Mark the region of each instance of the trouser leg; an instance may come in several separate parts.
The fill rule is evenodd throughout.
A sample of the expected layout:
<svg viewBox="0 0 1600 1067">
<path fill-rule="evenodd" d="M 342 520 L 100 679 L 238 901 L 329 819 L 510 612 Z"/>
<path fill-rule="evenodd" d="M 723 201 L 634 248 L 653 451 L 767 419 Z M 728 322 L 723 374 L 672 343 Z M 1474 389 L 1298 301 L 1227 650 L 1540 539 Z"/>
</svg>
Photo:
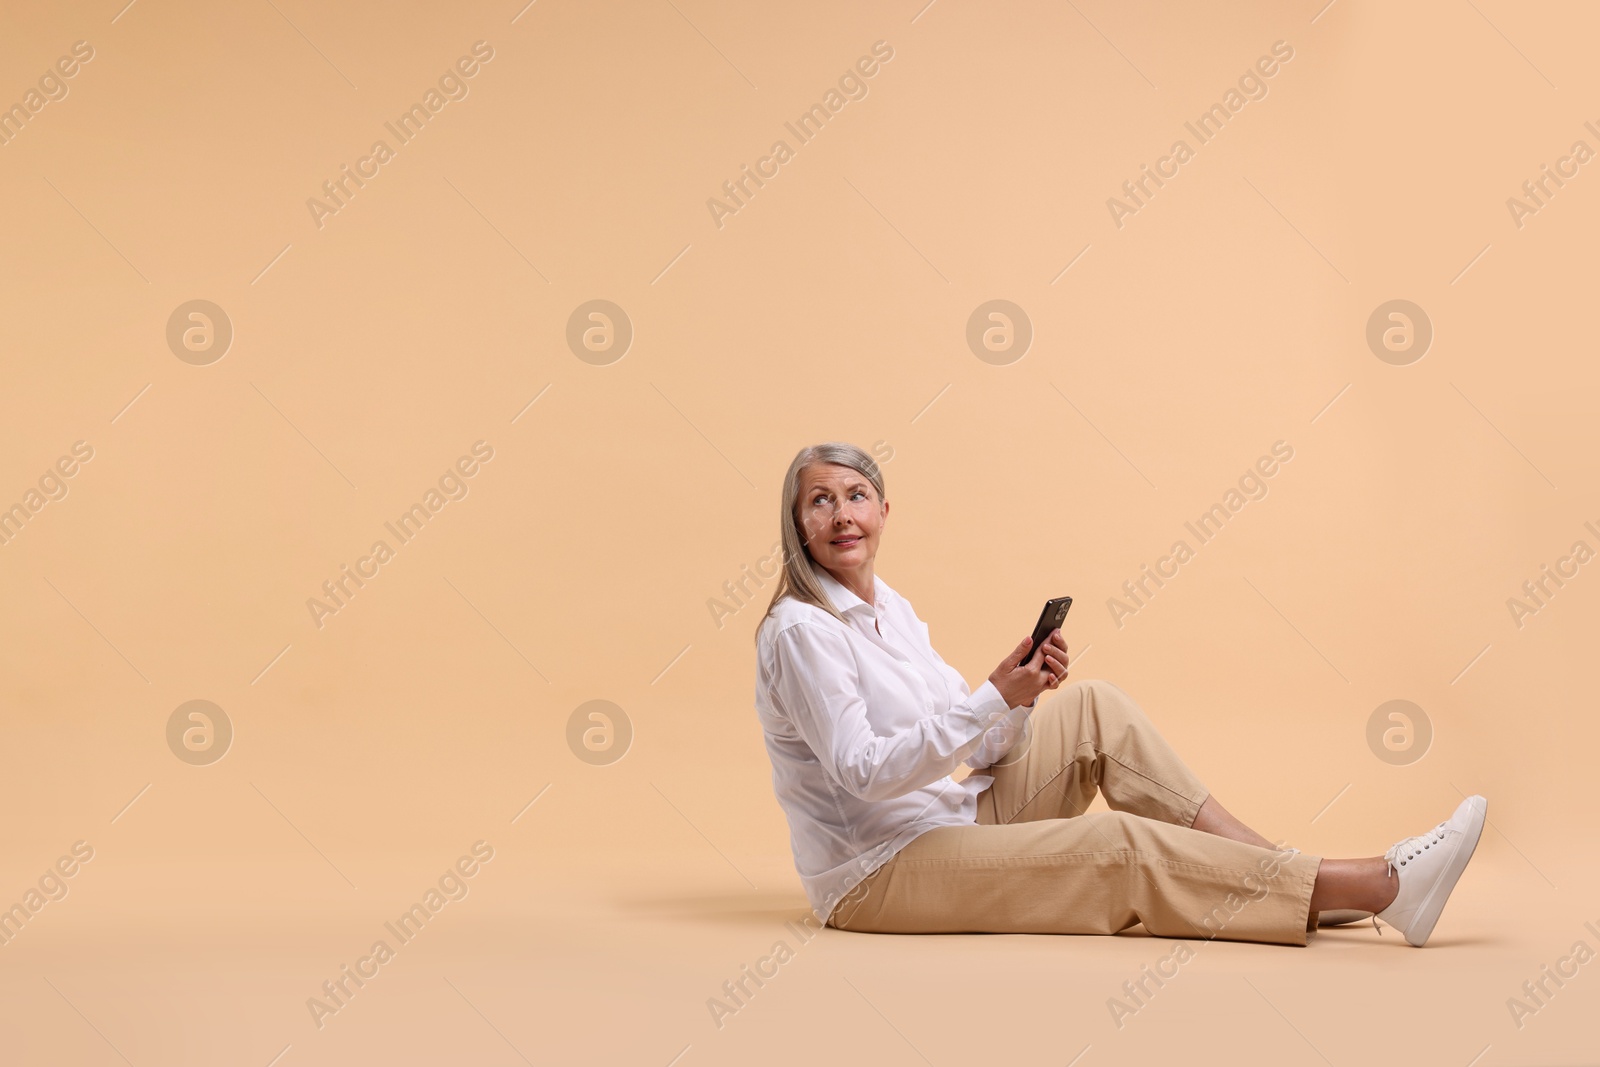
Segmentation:
<svg viewBox="0 0 1600 1067">
<path fill-rule="evenodd" d="M 1217 939 L 1307 945 L 1310 899 L 1320 858 L 1271 850 L 1126 812 L 1111 811 L 992 825 L 943 826 L 922 833 L 860 884 L 829 920 L 839 929 L 886 933 L 988 932 L 1011 933 L 1114 934 L 1139 922 L 1154 936 L 1190 939 Z"/>
<path fill-rule="evenodd" d="M 1027 732 L 995 766 L 976 772 L 993 776 L 995 782 L 978 796 L 977 820 L 982 825 L 1082 815 L 1099 789 L 1110 808 L 1189 828 L 1210 792 L 1190 770 L 1135 701 L 1119 687 L 1100 679 L 1073 683 L 1045 697 L 1028 719 Z"/>
</svg>

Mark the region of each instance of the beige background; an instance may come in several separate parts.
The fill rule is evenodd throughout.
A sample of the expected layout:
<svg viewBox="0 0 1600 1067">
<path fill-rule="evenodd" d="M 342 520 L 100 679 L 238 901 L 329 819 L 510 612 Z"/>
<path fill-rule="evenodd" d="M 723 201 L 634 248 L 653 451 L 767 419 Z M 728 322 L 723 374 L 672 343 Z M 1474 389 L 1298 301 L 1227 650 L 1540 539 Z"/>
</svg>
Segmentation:
<svg viewBox="0 0 1600 1067">
<path fill-rule="evenodd" d="M 1599 524 L 1591 260 L 1600 193 L 1592 162 L 1519 228 L 1505 202 L 1600 122 L 1593 13 L 1580 3 L 1008 4 L 467 3 L 462 5 L 112 2 L 8 8 L 0 41 L 0 102 L 19 101 L 79 39 L 95 54 L 0 152 L 6 230 L 0 280 L 0 506 L 18 503 L 78 440 L 95 454 L 0 552 L 4 836 L 0 896 L 8 907 L 80 840 L 95 854 L 0 952 L 0 1038 L 8 1064 L 586 1063 L 929 1062 L 1141 1063 L 1158 1054 L 1319 1062 L 1575 1063 L 1590 1055 L 1600 979 L 1587 966 L 1519 1030 L 1505 1002 L 1598 926 L 1591 663 L 1600 579 L 1592 562 L 1518 628 L 1506 602 Z M 829 931 L 804 946 L 784 924 L 806 913 L 753 708 L 753 629 L 771 586 L 719 628 L 707 603 L 772 549 L 782 470 L 800 445 L 831 438 L 882 449 L 892 513 L 877 569 L 929 621 L 936 647 L 976 685 L 1023 634 L 1046 596 L 1070 592 L 1074 677 L 1109 677 L 1138 698 L 1216 795 L 1261 832 L 1319 854 L 1372 854 L 1443 819 L 1466 792 L 1488 795 L 1492 826 L 1426 952 L 1356 926 L 1300 950 L 1212 942 L 1120 1030 L 1106 1001 L 1173 946 L 1143 936 L 882 938 Z M 320 1030 L 305 1003 L 480 839 L 495 857 Z M 1295 456 L 1138 614 L 1117 625 L 1106 604 L 1279 439 Z M 881 39 L 894 59 L 720 229 L 705 205 Z M 306 205 L 480 39 L 494 57 L 320 229 Z M 306 605 L 479 440 L 494 458 L 319 629 Z M 1021 305 L 1036 334 L 1025 356 L 996 367 L 966 347 L 967 317 L 991 298 Z M 1367 317 L 1395 298 L 1421 305 L 1436 333 L 1423 359 L 1391 366 L 1366 346 Z M 566 346 L 568 316 L 592 298 L 622 306 L 636 335 L 620 361 L 593 366 Z M 1367 718 L 1389 699 L 1415 701 L 1436 732 L 1424 759 L 1394 766 L 1367 747 Z M 195 767 L 167 748 L 168 717 L 196 698 L 220 705 L 236 731 L 224 759 Z M 216 302 L 235 330 L 223 359 L 191 366 L 167 347 L 168 317 L 195 298 Z M 566 742 L 573 710 L 597 698 L 619 705 L 635 733 L 623 760 L 590 766 Z M 1295 54 L 1209 144 L 1183 130 L 1281 39 Z M 1119 229 L 1105 202 L 1183 136 L 1195 157 Z M 721 1029 L 706 1002 L 783 938 L 795 956 Z"/>
</svg>

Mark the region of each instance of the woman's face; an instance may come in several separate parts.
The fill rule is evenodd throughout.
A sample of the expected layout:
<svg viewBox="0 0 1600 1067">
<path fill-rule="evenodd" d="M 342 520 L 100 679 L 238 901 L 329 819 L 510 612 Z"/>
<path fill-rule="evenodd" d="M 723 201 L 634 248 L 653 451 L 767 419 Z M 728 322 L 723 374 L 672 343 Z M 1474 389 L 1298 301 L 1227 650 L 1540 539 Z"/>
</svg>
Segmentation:
<svg viewBox="0 0 1600 1067">
<path fill-rule="evenodd" d="M 814 560 L 831 573 L 856 571 L 874 560 L 889 508 L 888 502 L 880 500 L 870 481 L 854 468 L 837 464 L 809 464 L 800 474 L 799 517 L 804 540 Z"/>
</svg>

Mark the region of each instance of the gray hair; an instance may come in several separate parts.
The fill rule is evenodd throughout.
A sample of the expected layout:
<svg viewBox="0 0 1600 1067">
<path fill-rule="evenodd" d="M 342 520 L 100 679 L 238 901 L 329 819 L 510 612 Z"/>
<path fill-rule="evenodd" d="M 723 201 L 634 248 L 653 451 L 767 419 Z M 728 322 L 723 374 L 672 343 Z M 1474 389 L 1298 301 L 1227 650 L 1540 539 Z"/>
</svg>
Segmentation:
<svg viewBox="0 0 1600 1067">
<path fill-rule="evenodd" d="M 854 469 L 868 479 L 881 502 L 886 500 L 881 469 L 871 455 L 855 445 L 842 442 L 827 442 L 804 447 L 796 454 L 785 475 L 781 492 L 780 535 L 783 552 L 783 566 L 772 600 L 755 630 L 758 639 L 762 625 L 771 614 L 778 601 L 785 596 L 816 606 L 843 622 L 843 617 L 832 604 L 817 576 L 817 566 L 811 556 L 802 533 L 799 516 L 800 474 L 808 466 L 814 464 L 836 464 Z"/>
</svg>

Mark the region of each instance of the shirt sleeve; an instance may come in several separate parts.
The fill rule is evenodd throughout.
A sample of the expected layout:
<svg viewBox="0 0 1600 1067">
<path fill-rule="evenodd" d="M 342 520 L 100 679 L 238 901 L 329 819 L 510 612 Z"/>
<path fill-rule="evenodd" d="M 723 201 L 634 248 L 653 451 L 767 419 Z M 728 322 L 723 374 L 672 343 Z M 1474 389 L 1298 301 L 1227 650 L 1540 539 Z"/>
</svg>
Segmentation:
<svg viewBox="0 0 1600 1067">
<path fill-rule="evenodd" d="M 1037 697 L 1033 704 L 1004 708 L 999 716 L 986 716 L 987 728 L 977 749 L 963 761 L 973 771 L 986 769 L 1005 756 L 1024 734 L 1026 719 L 1035 708 Z M 927 624 L 918 618 L 922 646 L 950 677 L 964 688 L 966 684 L 957 671 L 946 663 L 931 644 Z M 986 680 L 984 684 L 994 690 L 993 684 Z M 996 688 L 995 696 L 1004 702 Z"/>
<path fill-rule="evenodd" d="M 845 635 L 823 626 L 799 622 L 781 631 L 774 639 L 775 689 L 795 728 L 829 774 L 852 795 L 867 801 L 889 800 L 940 780 L 978 749 L 995 713 L 1006 713 L 1006 701 L 989 680 L 963 700 L 940 712 L 925 715 L 919 706 L 896 718 L 915 719 L 914 725 L 889 735 L 877 735 L 867 717 L 867 707 L 860 693 L 858 667 Z"/>
</svg>

